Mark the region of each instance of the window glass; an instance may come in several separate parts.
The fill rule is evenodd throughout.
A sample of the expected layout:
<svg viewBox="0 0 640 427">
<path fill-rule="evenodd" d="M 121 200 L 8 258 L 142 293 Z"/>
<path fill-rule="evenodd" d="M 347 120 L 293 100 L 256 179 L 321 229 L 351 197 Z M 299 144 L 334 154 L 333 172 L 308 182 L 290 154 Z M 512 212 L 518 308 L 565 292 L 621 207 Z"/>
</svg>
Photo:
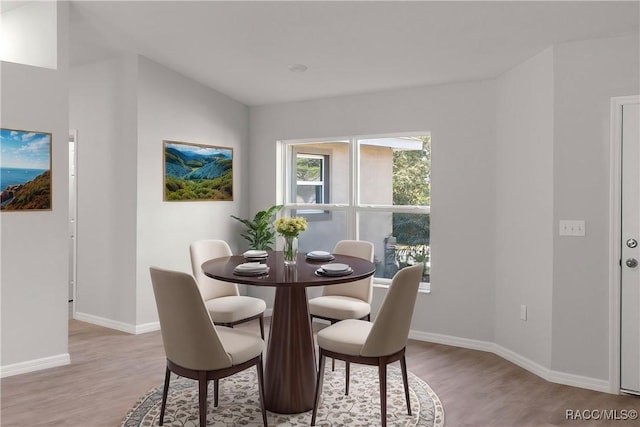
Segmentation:
<svg viewBox="0 0 640 427">
<path fill-rule="evenodd" d="M 374 243 L 376 270 L 374 277 L 389 279 L 400 269 L 406 266 L 420 263 L 424 265 L 423 282 L 429 282 L 430 276 L 430 214 L 422 214 L 400 213 L 388 211 L 364 211 L 359 213 L 359 239 Z"/>
<path fill-rule="evenodd" d="M 323 169 L 324 157 L 319 155 L 299 154 L 297 156 L 297 168 L 296 170 L 297 180 L 304 182 L 312 181 L 323 182 Z"/>
<path fill-rule="evenodd" d="M 324 220 L 308 220 L 308 224 L 307 229 L 300 235 L 299 242 L 299 250 L 304 253 L 315 250 L 321 250 L 331 252 L 338 241 L 344 239 L 346 234 L 346 212 L 337 210 L 339 211 L 329 211 L 330 213 L 323 216 Z M 291 210 L 291 216 L 304 216 L 308 219 L 310 215 L 302 211 Z"/>
<path fill-rule="evenodd" d="M 420 137 L 384 138 L 371 138 L 358 140 L 360 172 L 359 186 L 360 194 L 360 203 L 368 205 L 425 206 L 430 206 L 430 136 Z"/>
<path fill-rule="evenodd" d="M 328 191 L 328 186 L 325 186 L 325 180 L 328 178 L 325 173 L 326 168 L 324 163 L 328 163 L 328 156 L 304 154 L 297 154 L 296 161 L 296 203 L 323 204 L 329 197 Z"/>
</svg>

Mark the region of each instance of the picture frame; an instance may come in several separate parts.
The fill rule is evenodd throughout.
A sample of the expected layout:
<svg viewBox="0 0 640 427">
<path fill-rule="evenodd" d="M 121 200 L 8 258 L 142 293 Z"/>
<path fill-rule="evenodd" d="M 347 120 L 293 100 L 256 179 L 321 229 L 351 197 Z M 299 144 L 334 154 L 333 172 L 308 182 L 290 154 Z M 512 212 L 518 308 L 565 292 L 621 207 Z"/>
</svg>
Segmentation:
<svg viewBox="0 0 640 427">
<path fill-rule="evenodd" d="M 0 158 L 0 211 L 4 212 L 19 211 L 43 211 L 52 210 L 52 133 L 48 132 L 23 130 L 6 128 L 0 128 L 0 150 L 2 154 Z"/>
<path fill-rule="evenodd" d="M 233 201 L 233 147 L 216 146 L 168 140 L 163 140 L 163 200 L 168 202 L 185 201 Z"/>
</svg>

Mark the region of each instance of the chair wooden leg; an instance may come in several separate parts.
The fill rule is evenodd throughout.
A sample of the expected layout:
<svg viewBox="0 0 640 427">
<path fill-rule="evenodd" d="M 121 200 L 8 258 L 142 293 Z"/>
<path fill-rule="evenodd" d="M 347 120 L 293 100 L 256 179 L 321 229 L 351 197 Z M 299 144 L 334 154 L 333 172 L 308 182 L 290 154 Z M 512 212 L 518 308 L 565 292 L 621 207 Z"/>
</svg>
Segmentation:
<svg viewBox="0 0 640 427">
<path fill-rule="evenodd" d="M 169 386 L 171 373 L 170 369 L 167 367 L 166 369 L 162 400 L 160 416 L 159 423 L 160 426 L 162 426 L 164 421 L 164 417 L 166 406 Z"/>
<path fill-rule="evenodd" d="M 264 325 L 263 316 L 260 316 L 259 318 L 259 322 L 261 337 L 264 341 Z"/>
<path fill-rule="evenodd" d="M 207 376 L 206 371 L 200 371 L 198 376 L 199 388 L 199 418 L 200 426 L 206 426 L 207 406 Z"/>
<path fill-rule="evenodd" d="M 319 368 L 318 372 L 316 385 L 315 398 L 311 422 L 310 426 L 315 426 L 317 411 L 319 405 L 320 395 L 322 388 L 324 373 L 326 357 L 320 348 L 320 359 Z"/>
<path fill-rule="evenodd" d="M 345 361 L 345 395 L 349 396 L 350 373 L 350 363 L 349 361 Z"/>
<path fill-rule="evenodd" d="M 386 372 L 386 363 L 380 359 L 378 367 L 379 373 L 380 392 L 381 410 L 381 426 L 386 427 L 387 411 L 387 395 Z"/>
<path fill-rule="evenodd" d="M 219 399 L 219 379 L 215 379 L 214 382 L 214 407 L 218 407 Z"/>
<path fill-rule="evenodd" d="M 412 415 L 411 411 L 409 391 L 408 382 L 407 372 L 406 359 L 404 354 L 400 360 L 400 361 L 403 380 L 405 395 L 408 413 L 408 415 Z"/>
<path fill-rule="evenodd" d="M 264 427 L 267 427 L 267 416 L 265 406 L 264 390 L 263 367 L 262 356 L 260 356 L 260 359 L 256 366 L 258 379 L 259 394 L 261 410 L 263 421 Z M 262 317 L 261 322 L 262 324 Z"/>
</svg>

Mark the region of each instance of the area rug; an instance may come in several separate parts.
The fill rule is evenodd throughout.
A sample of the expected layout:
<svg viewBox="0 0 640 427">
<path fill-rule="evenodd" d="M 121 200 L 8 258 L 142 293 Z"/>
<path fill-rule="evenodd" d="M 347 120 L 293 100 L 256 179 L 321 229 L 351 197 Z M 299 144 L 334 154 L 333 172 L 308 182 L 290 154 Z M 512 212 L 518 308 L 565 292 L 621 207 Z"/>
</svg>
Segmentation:
<svg viewBox="0 0 640 427">
<path fill-rule="evenodd" d="M 338 364 L 333 372 L 327 365 L 321 401 L 318 410 L 316 425 L 324 427 L 333 426 L 380 426 L 380 405 L 377 367 L 352 365 L 349 397 L 344 395 L 344 369 Z M 427 383 L 410 372 L 408 376 L 412 412 L 411 416 L 407 415 L 401 372 L 397 367 L 389 366 L 387 385 L 387 426 L 443 427 L 444 423 L 444 411 L 440 400 Z M 262 426 L 255 369 L 249 369 L 220 381 L 219 407 L 213 408 L 213 381 L 209 385 L 209 400 L 207 418 L 207 426 Z M 199 426 L 197 381 L 172 375 L 164 422 L 164 426 Z M 121 427 L 158 426 L 162 394 L 162 384 L 145 394 L 134 406 L 122 421 Z M 268 412 L 268 426 L 310 426 L 311 411 L 299 414 L 285 415 Z"/>
</svg>

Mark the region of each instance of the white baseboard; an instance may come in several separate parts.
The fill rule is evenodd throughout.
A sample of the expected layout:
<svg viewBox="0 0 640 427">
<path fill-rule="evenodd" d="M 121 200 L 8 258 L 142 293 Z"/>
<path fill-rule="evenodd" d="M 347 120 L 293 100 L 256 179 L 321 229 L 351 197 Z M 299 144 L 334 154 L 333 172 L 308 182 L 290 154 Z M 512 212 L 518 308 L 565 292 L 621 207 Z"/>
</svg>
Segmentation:
<svg viewBox="0 0 640 427">
<path fill-rule="evenodd" d="M 160 328 L 159 322 L 153 322 L 137 325 L 130 324 L 85 313 L 79 312 L 74 313 L 74 319 L 101 326 L 113 329 L 132 334 L 139 334 L 159 330 Z"/>
<path fill-rule="evenodd" d="M 26 361 L 8 365 L 0 366 L 0 378 L 37 371 L 50 368 L 62 366 L 70 364 L 70 357 L 69 353 L 64 353 L 58 355 Z"/>
<path fill-rule="evenodd" d="M 80 312 L 75 312 L 74 319 L 101 326 L 133 334 L 140 334 L 160 330 L 160 325 L 158 321 L 135 325 L 105 318 Z M 264 317 L 270 317 L 272 314 L 272 308 L 267 308 L 264 313 Z"/>
<path fill-rule="evenodd" d="M 531 360 L 507 348 L 494 343 L 493 342 L 491 352 L 501 357 L 542 378 L 549 381 L 551 370 L 538 363 Z"/>
<path fill-rule="evenodd" d="M 143 324 L 136 325 L 135 328 L 135 334 L 141 334 L 160 330 L 160 325 L 159 321 L 155 321 L 157 322 L 151 322 Z"/>
<path fill-rule="evenodd" d="M 411 330 L 409 334 L 409 338 L 421 341 L 429 342 L 476 350 L 492 352 L 493 343 L 484 341 L 458 337 L 434 333 L 424 332 L 415 330 Z"/>
<path fill-rule="evenodd" d="M 523 356 L 497 344 L 491 342 L 476 340 L 426 332 L 411 330 L 408 338 L 417 340 L 483 351 L 490 352 L 510 362 L 515 364 L 540 377 L 547 381 L 560 384 L 603 392 L 608 393 L 612 393 L 612 389 L 609 381 L 551 370 Z"/>
<path fill-rule="evenodd" d="M 618 391 L 612 391 L 612 386 L 609 381 L 605 380 L 588 377 L 551 370 L 548 377 L 546 378 L 548 381 L 560 384 L 572 386 L 612 394 L 618 394 Z"/>
</svg>

